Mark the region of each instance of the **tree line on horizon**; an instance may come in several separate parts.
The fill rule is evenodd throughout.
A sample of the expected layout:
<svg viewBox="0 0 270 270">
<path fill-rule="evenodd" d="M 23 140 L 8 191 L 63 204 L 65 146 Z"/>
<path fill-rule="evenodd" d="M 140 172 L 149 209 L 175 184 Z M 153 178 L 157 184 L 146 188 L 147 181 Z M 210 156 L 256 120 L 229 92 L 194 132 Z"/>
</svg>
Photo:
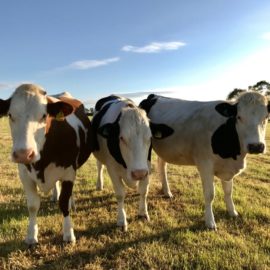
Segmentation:
<svg viewBox="0 0 270 270">
<path fill-rule="evenodd" d="M 251 91 L 259 92 L 260 93 L 266 96 L 270 97 L 270 83 L 264 80 L 262 80 L 251 86 L 248 86 L 248 89 L 244 89 L 236 88 L 228 94 L 227 99 L 227 100 L 231 100 L 235 98 L 240 94 L 244 92 Z"/>
</svg>

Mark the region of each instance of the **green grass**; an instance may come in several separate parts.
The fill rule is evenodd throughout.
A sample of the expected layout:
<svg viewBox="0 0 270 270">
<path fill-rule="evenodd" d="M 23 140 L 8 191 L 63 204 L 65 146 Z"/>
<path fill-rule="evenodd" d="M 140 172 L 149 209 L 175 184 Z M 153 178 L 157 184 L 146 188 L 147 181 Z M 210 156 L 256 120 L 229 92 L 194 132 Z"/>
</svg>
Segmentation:
<svg viewBox="0 0 270 270">
<path fill-rule="evenodd" d="M 38 217 L 39 229 L 39 245 L 33 249 L 28 249 L 23 240 L 27 229 L 28 217 L 25 198 L 18 176 L 16 165 L 10 162 L 10 154 L 11 140 L 6 119 L 0 119 L 0 263 L 0 269 L 270 269 L 270 155 L 248 156 L 248 167 L 246 171 L 235 179 L 234 200 L 240 216 L 236 218 L 230 218 L 226 212 L 220 181 L 216 179 L 216 196 L 214 204 L 214 211 L 218 228 L 217 232 L 205 230 L 203 218 L 204 206 L 201 183 L 197 171 L 192 167 L 186 167 L 168 166 L 168 173 L 174 198 L 170 200 L 164 198 L 160 192 L 161 186 L 157 179 L 154 156 L 153 169 L 148 202 L 151 221 L 147 223 L 136 219 L 138 200 L 138 195 L 133 190 L 129 190 L 125 203 L 127 212 L 129 225 L 128 232 L 124 233 L 116 228 L 116 202 L 110 181 L 106 174 L 105 181 L 105 190 L 101 192 L 95 190 L 96 169 L 93 156 L 79 171 L 74 193 L 76 201 L 76 212 L 72 212 L 72 216 L 77 240 L 76 245 L 62 244 L 62 216 L 56 204 L 50 202 L 49 197 L 42 195 L 42 202 Z M 267 137 L 268 148 L 270 148 L 270 128 L 268 128 Z"/>
</svg>

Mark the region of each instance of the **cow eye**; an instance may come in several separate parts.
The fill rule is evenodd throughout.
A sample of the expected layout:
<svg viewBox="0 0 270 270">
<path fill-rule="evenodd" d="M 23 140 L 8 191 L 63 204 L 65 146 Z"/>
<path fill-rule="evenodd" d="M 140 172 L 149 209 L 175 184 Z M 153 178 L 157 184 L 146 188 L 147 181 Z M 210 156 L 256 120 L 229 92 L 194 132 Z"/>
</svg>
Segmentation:
<svg viewBox="0 0 270 270">
<path fill-rule="evenodd" d="M 126 144 L 126 140 L 122 137 L 124 136 L 120 136 L 120 141 L 125 144 Z"/>
<path fill-rule="evenodd" d="M 9 112 L 8 116 L 11 121 L 14 122 L 14 119 L 10 113 Z"/>
<path fill-rule="evenodd" d="M 242 121 L 242 118 L 239 116 L 237 116 L 237 120 Z"/>
<path fill-rule="evenodd" d="M 46 119 L 47 115 L 45 114 L 43 114 L 42 119 L 41 117 L 40 122 L 44 122 Z"/>
</svg>

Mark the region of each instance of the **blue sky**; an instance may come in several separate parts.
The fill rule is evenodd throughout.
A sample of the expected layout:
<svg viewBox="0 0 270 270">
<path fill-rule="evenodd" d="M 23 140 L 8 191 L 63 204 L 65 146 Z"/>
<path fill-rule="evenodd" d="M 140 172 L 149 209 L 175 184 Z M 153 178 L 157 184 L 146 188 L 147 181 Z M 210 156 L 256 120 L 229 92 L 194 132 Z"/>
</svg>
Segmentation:
<svg viewBox="0 0 270 270">
<path fill-rule="evenodd" d="M 119 1 L 103 0 L 48 0 L 44 1 L 30 0 L 21 1 L 1 0 L 0 5 L 0 98 L 7 98 L 18 84 L 25 82 L 31 82 L 39 84 L 52 94 L 67 90 L 74 96 L 85 102 L 93 102 L 99 98 L 112 93 L 141 98 L 149 92 L 159 92 L 164 95 L 188 99 L 206 100 L 223 99 L 234 87 L 246 88 L 260 80 L 270 81 L 270 1 L 264 0 L 257 1 L 245 0 L 191 0 L 187 1 L 175 0 L 139 0 L 133 1 L 123 0 Z"/>
</svg>

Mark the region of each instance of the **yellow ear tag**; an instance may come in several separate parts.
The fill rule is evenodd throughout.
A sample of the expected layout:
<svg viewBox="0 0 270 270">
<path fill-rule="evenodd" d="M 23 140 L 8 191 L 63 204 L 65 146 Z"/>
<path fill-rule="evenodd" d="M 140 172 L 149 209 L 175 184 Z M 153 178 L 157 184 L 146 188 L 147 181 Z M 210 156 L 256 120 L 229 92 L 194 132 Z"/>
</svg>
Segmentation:
<svg viewBox="0 0 270 270">
<path fill-rule="evenodd" d="M 63 121 L 65 117 L 63 112 L 61 111 L 56 115 L 55 120 L 59 121 Z"/>
<path fill-rule="evenodd" d="M 158 139 L 161 139 L 162 137 L 162 133 L 160 131 L 156 131 L 158 132 L 155 132 L 154 137 Z"/>
</svg>

